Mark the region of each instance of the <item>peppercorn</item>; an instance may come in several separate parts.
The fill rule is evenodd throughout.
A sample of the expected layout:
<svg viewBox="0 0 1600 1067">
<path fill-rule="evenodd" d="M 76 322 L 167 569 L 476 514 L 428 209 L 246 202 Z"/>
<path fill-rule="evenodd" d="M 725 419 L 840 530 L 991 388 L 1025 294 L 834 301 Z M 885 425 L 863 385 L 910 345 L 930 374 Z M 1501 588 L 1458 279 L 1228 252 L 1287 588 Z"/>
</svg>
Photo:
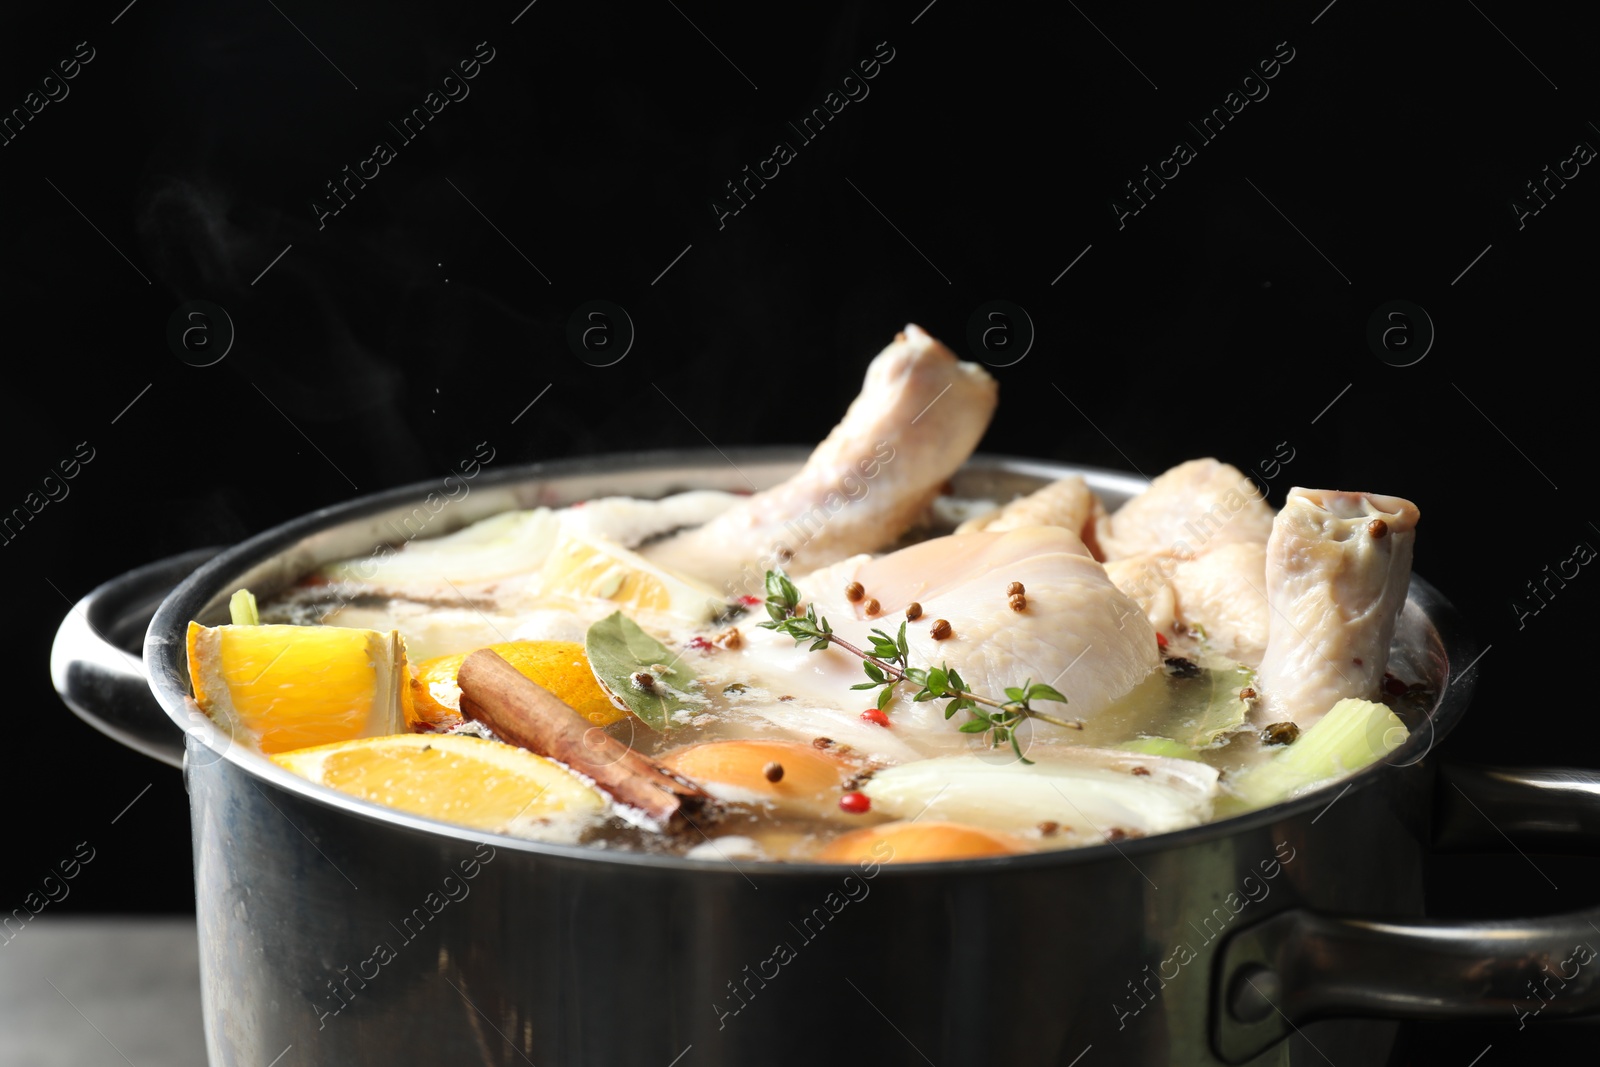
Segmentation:
<svg viewBox="0 0 1600 1067">
<path fill-rule="evenodd" d="M 876 773 L 876 768 L 869 768 L 855 774 L 844 783 L 843 788 L 846 792 L 859 791 Z"/>
<path fill-rule="evenodd" d="M 819 749 L 827 749 L 833 747 L 835 743 L 832 738 L 824 737 L 816 737 L 812 743 L 814 748 Z"/>
<path fill-rule="evenodd" d="M 1133 767 L 1131 773 L 1136 776 L 1149 776 L 1151 772 L 1147 767 L 1141 765 Z"/>
<path fill-rule="evenodd" d="M 865 614 L 869 616 L 875 616 L 880 613 L 881 607 L 878 600 L 874 598 L 868 598 L 863 606 Z"/>
<path fill-rule="evenodd" d="M 1025 593 L 1025 588 L 1022 582 L 1011 582 L 1007 588 L 1007 592 L 1008 596 L 1020 595 Z"/>
<path fill-rule="evenodd" d="M 643 691 L 649 692 L 654 690 L 655 679 L 649 672 L 636 672 L 631 676 L 631 680 L 635 687 Z"/>
<path fill-rule="evenodd" d="M 847 599 L 852 603 L 860 602 L 865 594 L 864 588 L 861 583 L 852 581 L 846 585 L 844 592 Z"/>
<path fill-rule="evenodd" d="M 845 794 L 840 798 L 839 805 L 842 810 L 851 814 L 864 814 L 870 809 L 871 803 L 870 799 L 866 794 L 859 792 L 850 792 Z"/>
<path fill-rule="evenodd" d="M 763 774 L 766 780 L 771 783 L 776 783 L 782 780 L 784 776 L 784 769 L 781 763 L 775 761 L 766 763 L 763 769 Z"/>
<path fill-rule="evenodd" d="M 1241 688 L 1239 695 L 1240 700 L 1254 700 L 1257 694 L 1254 689 L 1250 687 Z"/>
<path fill-rule="evenodd" d="M 1165 661 L 1165 665 L 1168 671 L 1173 677 L 1182 678 L 1196 677 L 1202 672 L 1201 668 L 1190 660 L 1180 657 L 1173 657 Z"/>
<path fill-rule="evenodd" d="M 908 621 L 915 621 L 922 616 L 922 606 L 917 602 L 912 602 L 906 607 L 905 614 Z"/>
<path fill-rule="evenodd" d="M 1050 820 L 1046 820 L 1038 823 L 1037 828 L 1042 836 L 1052 836 L 1057 833 L 1060 827 L 1057 822 Z"/>
<path fill-rule="evenodd" d="M 1375 541 L 1381 539 L 1388 533 L 1388 526 L 1384 519 L 1378 518 L 1374 518 L 1367 526 L 1367 531 Z"/>
<path fill-rule="evenodd" d="M 952 635 L 952 628 L 949 622 L 943 619 L 937 619 L 933 625 L 930 632 L 933 640 L 944 640 L 948 638 Z"/>
<path fill-rule="evenodd" d="M 1020 613 L 1026 610 L 1027 601 L 1025 596 L 1021 593 L 1014 593 L 1008 597 L 1008 603 L 1011 609 L 1015 612 Z"/>
<path fill-rule="evenodd" d="M 1290 744 L 1297 740 L 1301 732 L 1298 725 L 1292 722 L 1276 722 L 1265 727 L 1262 732 L 1262 739 L 1265 744 L 1272 745 L 1285 745 Z"/>
</svg>

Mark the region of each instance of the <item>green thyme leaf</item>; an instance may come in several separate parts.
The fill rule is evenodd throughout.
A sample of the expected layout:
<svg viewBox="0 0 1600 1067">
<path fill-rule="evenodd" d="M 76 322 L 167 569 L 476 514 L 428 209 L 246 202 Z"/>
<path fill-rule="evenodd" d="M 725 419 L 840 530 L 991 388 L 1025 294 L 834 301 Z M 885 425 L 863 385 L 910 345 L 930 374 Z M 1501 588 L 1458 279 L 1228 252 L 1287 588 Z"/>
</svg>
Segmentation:
<svg viewBox="0 0 1600 1067">
<path fill-rule="evenodd" d="M 877 699 L 876 705 L 879 710 L 884 710 L 892 701 L 894 697 L 894 691 L 893 682 L 884 686 Z"/>
</svg>

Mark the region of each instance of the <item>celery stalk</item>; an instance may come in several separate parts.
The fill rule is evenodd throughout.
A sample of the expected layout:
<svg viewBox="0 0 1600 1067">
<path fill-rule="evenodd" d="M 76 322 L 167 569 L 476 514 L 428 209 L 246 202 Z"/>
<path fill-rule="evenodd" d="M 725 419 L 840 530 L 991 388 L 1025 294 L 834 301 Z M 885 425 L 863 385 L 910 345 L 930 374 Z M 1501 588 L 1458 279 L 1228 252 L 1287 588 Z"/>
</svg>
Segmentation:
<svg viewBox="0 0 1600 1067">
<path fill-rule="evenodd" d="M 234 593 L 230 599 L 229 606 L 232 625 L 260 625 L 260 618 L 255 596 L 247 589 L 240 589 Z"/>
<path fill-rule="evenodd" d="M 1402 745 L 1409 734 L 1404 724 L 1386 705 L 1348 697 L 1340 701 L 1295 741 L 1269 760 L 1233 778 L 1229 784 L 1236 795 L 1235 801 L 1241 811 L 1271 805 L 1330 779 L 1342 777 L 1366 766 Z"/>
<path fill-rule="evenodd" d="M 1122 750 L 1145 754 L 1193 760 L 1201 760 L 1199 754 L 1190 746 L 1169 738 L 1153 736 L 1145 736 L 1130 741 L 1124 742 L 1116 746 Z"/>
</svg>

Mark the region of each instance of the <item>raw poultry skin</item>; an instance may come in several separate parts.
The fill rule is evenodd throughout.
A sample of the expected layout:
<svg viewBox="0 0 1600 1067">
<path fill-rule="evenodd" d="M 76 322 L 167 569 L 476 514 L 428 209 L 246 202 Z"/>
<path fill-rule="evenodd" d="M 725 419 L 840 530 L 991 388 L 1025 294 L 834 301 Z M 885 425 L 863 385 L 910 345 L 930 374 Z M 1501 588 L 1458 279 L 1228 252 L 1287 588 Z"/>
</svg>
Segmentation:
<svg viewBox="0 0 1600 1067">
<path fill-rule="evenodd" d="M 1274 523 L 1266 557 L 1267 596 L 1271 614 L 1268 644 L 1258 675 L 1263 721 L 1291 720 L 1303 727 L 1311 725 L 1343 697 L 1377 700 L 1397 619 L 1407 597 L 1418 508 L 1406 499 L 1368 494 L 1295 488 Z"/>
<path fill-rule="evenodd" d="M 1081 538 L 1097 560 L 1105 558 L 1096 543 L 1097 525 L 1107 517 L 1104 505 L 1081 476 L 1073 475 L 1058 480 L 989 512 L 963 522 L 954 532 L 961 534 L 976 532 L 1004 532 L 1028 526 L 1052 526 L 1065 528 Z"/>
<path fill-rule="evenodd" d="M 1272 529 L 1273 513 L 1252 481 L 1235 467 L 1207 457 L 1178 464 L 1152 481 L 1150 487 L 1099 523 L 1098 540 L 1106 558 L 1113 560 L 1160 553 L 1185 558 L 1230 541 L 1265 543 Z"/>
<path fill-rule="evenodd" d="M 841 637 L 860 647 L 873 627 L 895 634 L 911 601 L 921 604 L 922 616 L 906 628 L 912 664 L 955 666 L 972 691 L 993 696 L 1029 680 L 1051 684 L 1070 700 L 1066 707 L 1039 708 L 1060 718 L 1088 720 L 1123 696 L 1160 666 L 1156 635 L 1141 611 L 1111 581 L 1075 535 L 1061 528 L 1033 526 L 1007 532 L 955 535 L 929 540 L 880 558 L 855 557 L 803 578 L 800 589 Z M 954 734 L 959 723 L 944 720 L 942 702 L 914 703 L 908 685 L 891 712 L 908 732 Z M 1007 589 L 1013 581 L 1025 585 L 1026 608 L 1018 613 L 1008 603 Z M 936 641 L 930 634 L 937 619 L 949 621 L 952 636 Z M 852 604 L 844 593 L 850 582 L 862 583 L 864 600 Z M 864 606 L 869 599 L 878 601 L 879 615 L 868 617 Z M 853 682 L 859 680 L 859 663 L 844 665 Z M 821 655 L 843 659 L 847 654 L 831 648 Z"/>
<path fill-rule="evenodd" d="M 1177 561 L 1172 568 L 1171 586 L 1174 591 L 1176 616 L 1186 627 L 1201 627 L 1212 650 L 1253 667 L 1261 662 L 1268 643 L 1270 614 L 1266 594 L 1266 545 L 1255 542 L 1229 542 L 1210 547 L 1195 557 Z"/>
<path fill-rule="evenodd" d="M 960 361 L 949 349 L 914 325 L 910 325 L 870 363 L 862 389 L 842 420 L 811 455 L 802 470 L 782 484 L 749 497 L 707 523 L 644 548 L 641 552 L 655 563 L 721 587 L 731 596 L 761 594 L 765 570 L 781 566 L 798 575 L 892 542 L 918 521 L 945 481 L 966 461 L 988 426 L 997 401 L 997 384 L 980 365 Z"/>
</svg>

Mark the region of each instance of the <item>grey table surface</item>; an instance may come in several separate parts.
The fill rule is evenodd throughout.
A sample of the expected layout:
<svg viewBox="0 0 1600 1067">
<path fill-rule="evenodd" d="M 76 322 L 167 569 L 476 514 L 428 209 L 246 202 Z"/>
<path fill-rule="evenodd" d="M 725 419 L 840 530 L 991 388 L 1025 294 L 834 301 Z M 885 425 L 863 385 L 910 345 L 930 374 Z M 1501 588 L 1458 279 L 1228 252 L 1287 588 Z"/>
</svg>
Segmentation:
<svg viewBox="0 0 1600 1067">
<path fill-rule="evenodd" d="M 0 945 L 0 1063 L 8 1067 L 81 1067 L 100 1064 L 130 1064 L 134 1067 L 206 1067 L 195 923 L 187 918 L 53 918 L 40 915 Z"/>
</svg>

